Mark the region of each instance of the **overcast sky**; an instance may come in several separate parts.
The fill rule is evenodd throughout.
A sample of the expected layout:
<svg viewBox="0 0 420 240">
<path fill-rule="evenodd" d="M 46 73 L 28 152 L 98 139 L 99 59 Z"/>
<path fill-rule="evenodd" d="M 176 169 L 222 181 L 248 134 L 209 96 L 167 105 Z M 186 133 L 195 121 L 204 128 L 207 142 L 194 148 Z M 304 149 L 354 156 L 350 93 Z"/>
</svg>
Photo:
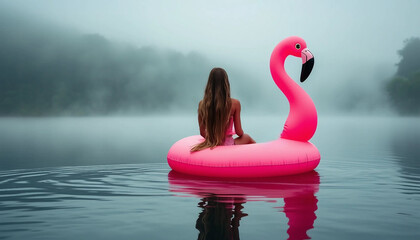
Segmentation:
<svg viewBox="0 0 420 240">
<path fill-rule="evenodd" d="M 396 0 L 308 1 L 298 0 L 278 1 L 199 1 L 195 0 L 173 1 L 145 0 L 138 1 L 132 0 L 105 1 L 101 0 L 43 0 L 11 0 L 3 2 L 4 6 L 86 33 L 98 33 L 112 40 L 131 43 L 140 46 L 150 45 L 178 50 L 185 53 L 197 51 L 213 59 L 219 60 L 222 67 L 232 65 L 242 67 L 253 74 L 258 81 L 269 82 L 268 87 L 273 88 L 268 66 L 271 52 L 276 44 L 284 38 L 291 35 L 297 35 L 304 38 L 315 57 L 315 66 L 306 88 L 320 105 L 327 104 L 347 89 L 357 92 L 363 91 L 368 95 L 376 96 L 376 101 L 380 101 L 380 93 L 368 94 L 380 86 L 380 79 L 385 79 L 396 71 L 395 65 L 399 60 L 396 51 L 402 48 L 404 39 L 414 36 L 420 37 L 420 1 L 409 0 L 401 1 Z M 300 59 L 288 61 L 291 77 L 299 77 Z"/>
</svg>

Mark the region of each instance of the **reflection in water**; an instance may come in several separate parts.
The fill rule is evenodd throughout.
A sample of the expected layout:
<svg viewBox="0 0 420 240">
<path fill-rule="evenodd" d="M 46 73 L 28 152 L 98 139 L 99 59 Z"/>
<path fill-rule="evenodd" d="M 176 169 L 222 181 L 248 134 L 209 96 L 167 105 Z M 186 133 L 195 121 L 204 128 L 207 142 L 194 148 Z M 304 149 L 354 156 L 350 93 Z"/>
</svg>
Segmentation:
<svg viewBox="0 0 420 240">
<path fill-rule="evenodd" d="M 317 203 L 318 201 L 315 195 L 311 194 L 301 195 L 294 197 L 290 197 L 284 198 L 285 205 L 284 206 L 284 211 L 289 221 L 288 223 L 289 227 L 287 231 L 290 239 L 311 239 L 307 234 L 308 230 L 313 228 L 314 221 L 317 218 L 315 212 L 317 209 Z"/>
<path fill-rule="evenodd" d="M 411 194 L 420 194 L 420 150 L 419 146 L 420 132 L 420 125 L 418 121 L 416 124 L 410 124 L 408 128 L 399 129 L 395 132 L 390 144 L 396 161 L 400 167 L 400 177 L 402 178 L 403 184 L 400 185 L 400 189 L 403 190 L 402 193 Z"/>
<path fill-rule="evenodd" d="M 419 146 L 420 132 L 420 126 L 419 129 L 415 131 L 412 130 L 410 131 L 407 130 L 399 132 L 392 138 L 391 146 L 393 151 L 395 155 L 399 157 L 402 170 L 405 172 L 415 175 L 420 176 L 420 150 Z"/>
<path fill-rule="evenodd" d="M 218 179 L 186 175 L 171 171 L 168 176 L 168 181 L 170 185 L 170 191 L 174 192 L 191 194 L 200 198 L 199 207 L 203 209 L 198 218 L 196 228 L 200 231 L 198 239 L 239 239 L 239 221 L 243 217 L 248 215 L 242 211 L 244 203 L 248 201 L 265 201 L 269 199 L 283 198 L 285 203 L 283 211 L 288 219 L 288 231 L 289 239 L 310 239 L 306 232 L 312 228 L 316 217 L 317 203 L 318 201 L 315 194 L 319 189 L 320 179 L 318 173 L 314 171 L 300 175 L 269 178 L 251 179 Z"/>
<path fill-rule="evenodd" d="M 210 195 L 207 197 L 202 198 L 198 205 L 202 210 L 196 222 L 196 229 L 199 230 L 198 240 L 208 240 L 213 239 L 226 240 L 231 239 L 235 240 L 239 239 L 239 225 L 241 218 L 247 216 L 248 214 L 242 212 L 244 199 L 240 197 L 236 197 L 231 199 L 227 199 L 216 195 Z"/>
</svg>

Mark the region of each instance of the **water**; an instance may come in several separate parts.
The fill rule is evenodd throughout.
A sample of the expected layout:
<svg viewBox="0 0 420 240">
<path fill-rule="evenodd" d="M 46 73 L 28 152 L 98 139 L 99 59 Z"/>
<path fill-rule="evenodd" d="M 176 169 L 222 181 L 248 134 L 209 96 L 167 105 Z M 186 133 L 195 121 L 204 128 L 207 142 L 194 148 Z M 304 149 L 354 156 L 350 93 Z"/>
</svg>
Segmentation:
<svg viewBox="0 0 420 240">
<path fill-rule="evenodd" d="M 196 133 L 196 119 L 192 117 L 149 116 L 140 118 L 37 118 L 33 119 L 5 118 L 0 120 L 0 239 L 196 239 L 207 234 L 221 239 L 225 236 L 240 237 L 240 239 L 377 239 L 419 239 L 420 209 L 420 124 L 419 118 L 347 117 L 321 117 L 316 135 L 312 141 L 321 151 L 321 162 L 315 172 L 295 176 L 265 179 L 253 179 L 238 181 L 191 177 L 171 172 L 166 163 L 165 155 L 172 143 L 179 138 Z M 283 117 L 254 116 L 243 119 L 243 128 L 259 141 L 267 141 L 279 135 Z"/>
</svg>

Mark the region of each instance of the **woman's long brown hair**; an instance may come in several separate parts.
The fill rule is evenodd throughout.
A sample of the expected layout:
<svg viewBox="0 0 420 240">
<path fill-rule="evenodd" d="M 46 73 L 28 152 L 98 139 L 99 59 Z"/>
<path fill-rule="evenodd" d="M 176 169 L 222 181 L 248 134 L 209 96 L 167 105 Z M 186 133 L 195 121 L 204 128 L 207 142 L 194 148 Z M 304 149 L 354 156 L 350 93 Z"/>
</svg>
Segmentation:
<svg viewBox="0 0 420 240">
<path fill-rule="evenodd" d="M 212 148 L 223 143 L 225 139 L 225 134 L 230 114 L 231 107 L 230 86 L 227 73 L 223 68 L 213 68 L 210 72 L 203 99 L 199 104 L 198 113 L 202 122 L 200 124 L 204 124 L 206 131 L 206 136 L 205 141 L 194 146 L 190 151 L 199 151 L 206 148 Z"/>
</svg>

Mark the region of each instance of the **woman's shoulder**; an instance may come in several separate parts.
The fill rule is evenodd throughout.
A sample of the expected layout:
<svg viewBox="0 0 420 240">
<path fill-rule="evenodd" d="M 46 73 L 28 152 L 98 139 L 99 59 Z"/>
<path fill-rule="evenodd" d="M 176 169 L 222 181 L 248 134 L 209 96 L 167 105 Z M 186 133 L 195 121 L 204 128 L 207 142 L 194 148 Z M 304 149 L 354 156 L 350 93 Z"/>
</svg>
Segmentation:
<svg viewBox="0 0 420 240">
<path fill-rule="evenodd" d="M 239 100 L 232 98 L 231 97 L 232 110 L 237 111 L 235 110 L 240 110 L 241 107 L 240 102 Z"/>
<path fill-rule="evenodd" d="M 240 104 L 240 101 L 238 99 L 232 98 L 231 99 L 232 103 L 236 104 Z"/>
<path fill-rule="evenodd" d="M 231 98 L 232 106 L 240 106 L 240 101 L 237 99 Z"/>
</svg>

